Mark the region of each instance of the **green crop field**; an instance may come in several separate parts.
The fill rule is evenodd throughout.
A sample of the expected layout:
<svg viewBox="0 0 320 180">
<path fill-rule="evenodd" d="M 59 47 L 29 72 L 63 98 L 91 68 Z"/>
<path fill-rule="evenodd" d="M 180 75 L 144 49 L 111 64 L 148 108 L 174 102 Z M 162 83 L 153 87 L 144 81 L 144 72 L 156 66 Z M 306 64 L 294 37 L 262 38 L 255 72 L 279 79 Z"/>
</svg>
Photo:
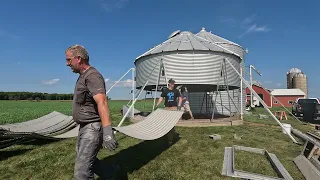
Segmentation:
<svg viewBox="0 0 320 180">
<path fill-rule="evenodd" d="M 221 175 L 224 151 L 224 147 L 228 146 L 237 145 L 266 149 L 270 152 L 275 154 L 294 179 L 303 179 L 302 175 L 292 160 L 300 153 L 303 147 L 292 143 L 291 139 L 281 132 L 274 120 L 270 118 L 264 119 L 259 119 L 258 114 L 267 114 L 266 110 L 259 109 L 252 115 L 245 115 L 245 125 L 225 127 L 194 127 L 190 128 L 180 127 L 176 128 L 180 138 L 177 142 L 170 147 L 166 149 L 162 138 L 154 141 L 142 141 L 117 133 L 116 136 L 119 141 L 119 148 L 114 152 L 110 152 L 105 149 L 100 150 L 98 157 L 108 164 L 119 164 L 122 170 L 116 175 L 117 179 L 233 179 Z M 72 179 L 75 154 L 75 148 L 76 138 L 53 142 L 44 142 L 42 141 L 24 144 L 15 145 L 4 149 L 0 149 L 0 179 Z M 57 101 L 29 102 L 30 101 L 0 101 L 0 124 L 20 122 L 40 117 L 53 111 L 57 111 L 71 116 L 71 101 L 65 101 L 61 102 Z M 249 153 L 236 152 L 236 168 L 266 175 L 275 175 L 269 163 L 262 157 Z M 110 101 L 109 106 L 114 126 L 121 120 L 120 109 L 129 101 Z M 305 125 L 288 116 L 289 120 L 284 122 L 292 124 L 295 128 L 305 131 L 313 127 L 309 125 Z M 221 134 L 222 140 L 215 141 L 207 137 L 212 134 Z M 143 110 L 144 106 L 144 100 L 136 103 L 136 109 Z M 147 101 L 145 108 L 150 110 L 153 102 Z M 234 139 L 235 134 L 242 139 Z"/>
</svg>

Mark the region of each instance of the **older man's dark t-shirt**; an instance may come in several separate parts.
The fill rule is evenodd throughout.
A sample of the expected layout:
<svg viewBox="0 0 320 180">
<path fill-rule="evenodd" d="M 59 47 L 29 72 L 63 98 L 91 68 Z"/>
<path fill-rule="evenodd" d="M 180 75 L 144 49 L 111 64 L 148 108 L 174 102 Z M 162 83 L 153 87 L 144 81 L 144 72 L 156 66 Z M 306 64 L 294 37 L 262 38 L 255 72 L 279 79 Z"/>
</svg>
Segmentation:
<svg viewBox="0 0 320 180">
<path fill-rule="evenodd" d="M 77 81 L 75 86 L 74 93 L 72 108 L 72 115 L 74 119 L 74 121 L 81 124 L 81 123 L 85 123 L 101 121 L 100 118 L 98 111 L 97 105 L 94 99 L 93 100 L 93 96 L 99 93 L 105 94 L 106 93 L 105 82 L 103 77 L 100 72 L 93 67 L 88 68 L 83 74 L 80 75 Z"/>
</svg>

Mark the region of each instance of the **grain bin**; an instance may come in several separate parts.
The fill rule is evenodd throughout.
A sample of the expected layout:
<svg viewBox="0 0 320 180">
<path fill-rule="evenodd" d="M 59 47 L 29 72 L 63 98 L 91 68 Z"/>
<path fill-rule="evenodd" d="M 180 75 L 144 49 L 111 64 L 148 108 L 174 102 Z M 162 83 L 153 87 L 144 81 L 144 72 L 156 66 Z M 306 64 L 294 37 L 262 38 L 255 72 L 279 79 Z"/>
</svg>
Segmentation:
<svg viewBox="0 0 320 180">
<path fill-rule="evenodd" d="M 299 73 L 294 74 L 292 83 L 292 87 L 297 89 L 301 89 L 306 95 L 307 98 L 308 96 L 307 82 L 307 78 L 306 75 L 301 72 Z"/>
<path fill-rule="evenodd" d="M 221 80 L 221 65 L 226 57 L 239 72 L 242 61 L 242 56 L 235 53 L 220 45 L 210 41 L 202 37 L 196 35 L 188 31 L 175 31 L 167 40 L 151 49 L 137 58 L 134 63 L 136 67 L 136 85 L 137 89 L 141 89 L 147 80 L 149 80 L 144 90 L 154 91 L 156 88 L 159 71 L 159 62 L 162 61 L 165 67 L 165 72 L 160 72 L 160 79 L 159 86 L 164 88 L 167 84 L 165 77 L 168 79 L 173 78 L 176 82 L 177 86 L 182 85 L 186 86 L 188 88 L 190 96 L 190 105 L 193 110 L 194 114 L 212 113 L 212 98 L 210 93 L 216 90 L 218 85 L 228 84 L 229 90 L 237 89 L 239 92 L 240 83 L 240 79 L 236 73 L 228 63 L 225 64 L 226 67 L 227 77 L 226 81 Z M 229 115 L 231 111 L 221 114 Z"/>
<path fill-rule="evenodd" d="M 216 112 L 224 115 L 229 113 L 229 108 L 231 108 L 231 113 L 239 112 L 241 107 L 240 103 L 240 101 L 241 101 L 243 106 L 242 107 L 245 107 L 246 101 L 246 96 L 245 87 L 243 84 L 243 91 L 242 102 L 240 97 L 241 97 L 240 93 L 241 93 L 240 89 L 237 89 L 229 91 L 229 95 L 227 91 L 217 91 L 213 94 L 212 95 L 213 101 L 216 108 Z M 243 72 L 245 72 L 244 61 L 245 50 L 239 45 L 233 42 L 223 38 L 219 36 L 206 31 L 203 27 L 200 32 L 196 34 L 196 35 L 206 39 L 211 42 L 221 46 L 239 55 L 243 61 L 241 61 L 240 66 L 241 67 L 242 67 Z M 243 73 L 243 77 L 245 77 L 245 73 Z M 231 101 L 230 106 L 230 107 L 229 106 L 229 101 Z"/>
</svg>

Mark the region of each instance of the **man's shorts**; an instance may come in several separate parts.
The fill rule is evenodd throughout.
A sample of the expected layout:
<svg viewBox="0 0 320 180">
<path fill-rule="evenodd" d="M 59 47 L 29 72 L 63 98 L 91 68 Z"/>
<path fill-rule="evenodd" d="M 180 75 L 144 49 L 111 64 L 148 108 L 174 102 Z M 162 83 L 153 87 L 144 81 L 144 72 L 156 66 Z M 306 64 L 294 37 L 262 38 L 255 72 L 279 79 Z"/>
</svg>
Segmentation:
<svg viewBox="0 0 320 180">
<path fill-rule="evenodd" d="M 187 104 L 184 104 L 183 109 L 185 112 L 189 112 L 190 111 L 190 107 L 188 102 Z"/>
</svg>

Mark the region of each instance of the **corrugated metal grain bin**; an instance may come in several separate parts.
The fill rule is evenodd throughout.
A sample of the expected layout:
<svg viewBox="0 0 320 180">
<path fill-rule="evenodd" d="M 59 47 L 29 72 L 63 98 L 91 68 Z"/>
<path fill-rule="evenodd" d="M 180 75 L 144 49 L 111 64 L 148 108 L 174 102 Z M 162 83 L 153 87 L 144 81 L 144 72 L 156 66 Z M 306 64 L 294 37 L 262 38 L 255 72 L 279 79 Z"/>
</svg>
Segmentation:
<svg viewBox="0 0 320 180">
<path fill-rule="evenodd" d="M 244 67 L 243 61 L 244 51 L 240 46 L 227 40 L 218 43 L 210 41 L 205 38 L 187 31 L 182 32 L 176 31 L 164 42 L 156 46 L 140 56 L 136 58 L 135 62 L 136 70 L 136 85 L 137 89 L 141 89 L 148 79 L 148 83 L 144 90 L 155 90 L 157 83 L 160 67 L 160 61 L 163 62 L 167 79 L 173 78 L 176 82 L 177 85 L 183 85 L 187 87 L 190 95 L 190 104 L 191 108 L 194 113 L 203 113 L 202 102 L 204 98 L 204 94 L 208 92 L 212 92 L 216 90 L 218 85 L 228 85 L 229 89 L 229 95 L 225 92 L 218 92 L 222 95 L 222 99 L 217 98 L 217 102 L 222 100 L 222 105 L 214 105 L 218 103 L 212 101 L 212 96 L 207 96 L 206 99 L 209 100 L 210 108 L 206 107 L 208 113 L 212 112 L 212 103 L 221 114 L 230 114 L 230 109 L 228 113 L 226 113 L 226 106 L 229 110 L 229 99 L 232 104 L 238 104 L 231 108 L 231 112 L 238 111 L 234 109 L 239 109 L 240 95 L 239 86 L 240 88 L 240 79 L 237 74 L 227 62 L 224 64 L 226 68 L 226 80 L 222 77 L 221 66 L 224 59 L 228 59 L 237 70 L 239 73 L 241 67 Z M 159 86 L 163 87 L 167 84 L 163 72 L 161 72 Z M 230 95 L 234 96 L 233 100 Z M 244 94 L 243 100 L 245 100 L 245 96 Z"/>
</svg>

